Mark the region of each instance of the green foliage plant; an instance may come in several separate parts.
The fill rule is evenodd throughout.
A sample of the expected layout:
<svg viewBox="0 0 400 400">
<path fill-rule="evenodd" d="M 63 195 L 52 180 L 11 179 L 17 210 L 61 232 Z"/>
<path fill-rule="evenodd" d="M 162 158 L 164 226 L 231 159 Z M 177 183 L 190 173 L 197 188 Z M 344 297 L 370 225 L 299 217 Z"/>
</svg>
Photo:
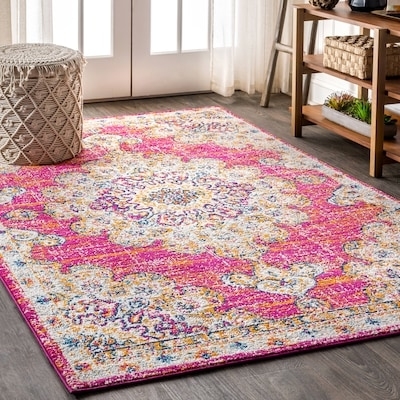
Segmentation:
<svg viewBox="0 0 400 400">
<path fill-rule="evenodd" d="M 353 117 L 362 121 L 368 124 L 371 124 L 371 104 L 368 100 L 355 98 L 353 102 L 350 109 L 349 110 L 349 114 Z"/>
<path fill-rule="evenodd" d="M 328 96 L 325 101 L 324 105 L 333 109 L 339 112 L 341 112 L 366 123 L 371 125 L 372 104 L 369 100 L 365 99 L 359 99 L 348 93 L 344 92 L 335 92 Z M 396 124 L 397 120 L 393 118 L 389 115 L 385 114 L 384 117 L 384 125 L 392 125 Z"/>
<path fill-rule="evenodd" d="M 345 92 L 334 92 L 326 98 L 324 105 L 333 109 L 340 112 L 348 113 L 352 106 L 354 101 L 356 98 L 350 94 Z"/>
</svg>

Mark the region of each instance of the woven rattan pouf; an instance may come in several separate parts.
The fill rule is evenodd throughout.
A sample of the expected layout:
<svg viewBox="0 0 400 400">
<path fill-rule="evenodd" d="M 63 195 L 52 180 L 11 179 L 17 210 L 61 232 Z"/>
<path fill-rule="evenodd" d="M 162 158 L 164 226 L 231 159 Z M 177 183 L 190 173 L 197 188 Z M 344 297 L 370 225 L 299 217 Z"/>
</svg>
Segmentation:
<svg viewBox="0 0 400 400">
<path fill-rule="evenodd" d="M 82 107 L 83 103 L 82 90 L 82 70 L 85 62 L 81 53 L 66 47 L 50 44 L 17 44 L 0 47 L 0 163 L 12 165 L 34 165 L 55 164 L 75 157 L 82 150 L 82 130 L 83 122 Z"/>
</svg>

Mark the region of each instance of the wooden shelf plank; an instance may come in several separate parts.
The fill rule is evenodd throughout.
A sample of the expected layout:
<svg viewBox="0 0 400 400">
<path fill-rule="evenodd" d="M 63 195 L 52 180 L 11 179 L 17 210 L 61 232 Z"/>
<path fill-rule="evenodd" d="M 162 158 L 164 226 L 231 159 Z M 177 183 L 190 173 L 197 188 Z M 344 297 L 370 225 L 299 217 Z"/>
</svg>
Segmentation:
<svg viewBox="0 0 400 400">
<path fill-rule="evenodd" d="M 366 136 L 357 133 L 347 128 L 337 124 L 325 118 L 322 114 L 322 106 L 318 105 L 317 106 L 307 105 L 303 107 L 303 117 L 305 120 L 322 127 L 343 137 L 361 145 L 367 148 L 370 148 L 370 138 Z M 397 135 L 395 138 L 384 141 L 384 151 L 386 152 L 386 156 L 396 161 L 400 161 L 400 140 Z"/>
<path fill-rule="evenodd" d="M 372 80 L 362 80 L 347 74 L 345 74 L 336 70 L 329 68 L 323 66 L 323 54 L 318 54 L 316 55 L 304 55 L 304 66 L 309 69 L 322 73 L 325 73 L 335 77 L 357 85 L 368 89 L 372 89 Z"/>
<path fill-rule="evenodd" d="M 330 19 L 362 27 L 363 28 L 371 30 L 384 26 L 390 35 L 400 37 L 400 23 L 396 20 L 383 17 L 375 14 L 363 12 L 353 12 L 348 5 L 346 0 L 338 3 L 333 10 L 327 10 L 307 4 L 294 4 L 293 7 L 306 10 L 305 20 L 326 19 Z"/>
<path fill-rule="evenodd" d="M 363 80 L 340 72 L 333 69 L 329 68 L 323 66 L 323 54 L 317 54 L 315 55 L 304 55 L 304 62 L 305 72 L 309 72 L 310 70 L 313 72 L 325 73 L 340 79 L 357 85 L 358 86 L 368 89 L 372 89 L 372 81 L 368 79 Z M 400 78 L 387 78 L 385 86 L 386 95 L 389 97 L 400 101 Z"/>
</svg>

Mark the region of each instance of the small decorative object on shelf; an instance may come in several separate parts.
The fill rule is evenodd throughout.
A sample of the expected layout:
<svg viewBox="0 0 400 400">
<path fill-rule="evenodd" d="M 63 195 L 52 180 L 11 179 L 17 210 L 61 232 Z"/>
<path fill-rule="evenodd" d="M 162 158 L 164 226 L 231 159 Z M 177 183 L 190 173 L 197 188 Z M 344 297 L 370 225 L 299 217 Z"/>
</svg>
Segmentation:
<svg viewBox="0 0 400 400">
<path fill-rule="evenodd" d="M 309 3 L 314 6 L 317 7 L 324 9 L 329 10 L 333 9 L 337 4 L 340 1 L 338 0 L 309 0 Z"/>
<path fill-rule="evenodd" d="M 387 0 L 347 0 L 350 7 L 353 11 L 368 12 L 376 10 L 383 10 L 387 5 Z"/>
<path fill-rule="evenodd" d="M 372 105 L 370 101 L 365 99 L 359 99 L 348 93 L 344 92 L 335 92 L 326 98 L 326 99 L 322 108 L 322 113 L 325 118 L 365 136 L 371 136 L 371 109 Z M 397 135 L 397 119 L 392 118 L 392 116 L 385 114 L 384 119 L 384 135 L 385 139 L 390 139 Z"/>
</svg>

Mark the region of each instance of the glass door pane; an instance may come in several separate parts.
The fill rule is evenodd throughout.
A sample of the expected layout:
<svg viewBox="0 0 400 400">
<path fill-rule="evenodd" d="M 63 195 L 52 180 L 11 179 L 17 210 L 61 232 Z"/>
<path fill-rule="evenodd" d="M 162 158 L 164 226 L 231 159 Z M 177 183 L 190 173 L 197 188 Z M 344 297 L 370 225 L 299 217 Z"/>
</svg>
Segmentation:
<svg viewBox="0 0 400 400">
<path fill-rule="evenodd" d="M 113 0 L 84 0 L 83 6 L 83 52 L 86 57 L 95 56 L 111 56 L 113 52 L 112 49 L 113 27 Z"/>
<path fill-rule="evenodd" d="M 151 0 L 151 31 L 150 35 L 151 41 L 151 53 L 154 54 L 169 53 L 178 51 L 178 0 Z"/>
<path fill-rule="evenodd" d="M 183 52 L 188 51 L 196 51 L 208 50 L 209 46 L 209 0 L 182 0 L 182 50 Z"/>
<path fill-rule="evenodd" d="M 68 1 L 62 0 L 53 0 L 52 6 L 53 24 L 53 43 L 75 49 L 80 51 L 80 32 L 81 28 L 79 23 L 80 17 L 80 9 L 79 0 L 72 0 Z"/>
<path fill-rule="evenodd" d="M 53 24 L 53 43 L 80 50 L 87 57 L 111 56 L 113 53 L 112 45 L 113 31 L 113 0 L 53 0 L 52 6 Z"/>
</svg>

